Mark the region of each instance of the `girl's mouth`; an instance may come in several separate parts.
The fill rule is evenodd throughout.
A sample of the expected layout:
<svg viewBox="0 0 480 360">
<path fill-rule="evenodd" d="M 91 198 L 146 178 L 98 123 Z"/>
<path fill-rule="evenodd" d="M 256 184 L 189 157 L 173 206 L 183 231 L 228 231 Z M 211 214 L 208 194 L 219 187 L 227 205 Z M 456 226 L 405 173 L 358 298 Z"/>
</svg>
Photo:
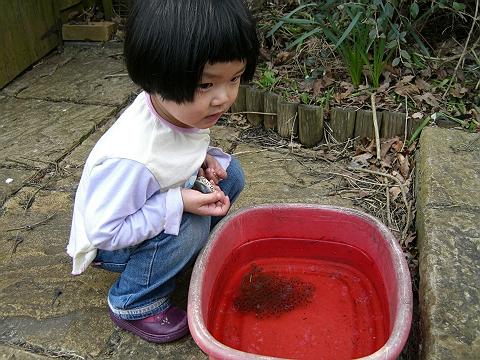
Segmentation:
<svg viewBox="0 0 480 360">
<path fill-rule="evenodd" d="M 224 112 L 219 112 L 217 113 L 216 113 L 206 117 L 206 119 L 210 121 L 215 122 L 219 120 L 223 113 Z"/>
</svg>

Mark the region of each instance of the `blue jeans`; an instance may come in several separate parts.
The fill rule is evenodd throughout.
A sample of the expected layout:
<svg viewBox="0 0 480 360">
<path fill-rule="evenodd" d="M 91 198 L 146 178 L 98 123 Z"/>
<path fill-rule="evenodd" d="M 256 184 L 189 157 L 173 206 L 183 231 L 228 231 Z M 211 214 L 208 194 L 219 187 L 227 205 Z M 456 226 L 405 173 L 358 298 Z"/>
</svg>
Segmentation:
<svg viewBox="0 0 480 360">
<path fill-rule="evenodd" d="M 97 256 L 94 262 L 103 269 L 121 273 L 110 289 L 108 295 L 108 303 L 111 310 L 119 317 L 126 320 L 138 320 L 155 314 L 165 310 L 170 306 L 170 296 L 175 287 L 175 277 L 185 266 L 191 262 L 207 242 L 210 231 L 222 217 L 201 216 L 188 213 L 183 214 L 178 236 L 161 233 L 153 238 L 147 240 L 136 246 L 114 251 L 98 250 Z M 232 157 L 232 161 L 227 169 L 228 178 L 219 183 L 220 187 L 233 203 L 244 187 L 244 175 L 238 160 Z"/>
</svg>

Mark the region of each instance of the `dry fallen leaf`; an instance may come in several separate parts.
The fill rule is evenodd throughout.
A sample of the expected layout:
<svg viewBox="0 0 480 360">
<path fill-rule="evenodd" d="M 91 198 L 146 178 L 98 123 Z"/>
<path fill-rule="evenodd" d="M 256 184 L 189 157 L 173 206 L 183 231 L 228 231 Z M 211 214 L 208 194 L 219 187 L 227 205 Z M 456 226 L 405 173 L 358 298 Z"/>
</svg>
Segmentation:
<svg viewBox="0 0 480 360">
<path fill-rule="evenodd" d="M 461 98 L 465 96 L 465 95 L 468 91 L 468 89 L 461 86 L 460 84 L 456 83 L 451 89 L 450 91 L 451 95 L 457 98 Z"/>
<path fill-rule="evenodd" d="M 402 154 L 398 153 L 397 154 L 397 159 L 399 163 L 399 169 L 401 174 L 404 178 L 408 178 L 410 171 L 410 165 L 408 159 L 408 157 L 404 157 Z"/>
<path fill-rule="evenodd" d="M 334 79 L 327 76 L 325 76 L 320 79 L 315 80 L 313 84 L 313 94 L 315 95 L 319 95 L 323 89 L 324 89 L 333 84 L 335 81 Z"/>
<path fill-rule="evenodd" d="M 405 247 L 409 247 L 409 245 L 415 241 L 416 237 L 416 236 L 417 235 L 413 234 L 409 236 L 405 239 L 404 244 Z"/>
<path fill-rule="evenodd" d="M 410 75 L 406 76 L 402 77 L 402 78 L 398 83 L 401 85 L 409 84 L 414 78 L 416 76 L 412 75 Z"/>
<path fill-rule="evenodd" d="M 432 69 L 431 68 L 427 66 L 425 69 L 421 70 L 420 74 L 423 78 L 427 78 L 427 79 L 431 77 L 432 73 Z"/>
<path fill-rule="evenodd" d="M 395 143 L 400 140 L 399 139 L 398 137 L 394 137 L 394 138 L 387 139 L 383 141 L 382 140 L 380 153 L 381 159 L 385 159 L 384 158 L 394 143 Z"/>
<path fill-rule="evenodd" d="M 381 166 L 385 168 L 392 168 L 393 158 L 391 154 L 388 154 L 382 158 L 381 161 Z"/>
<path fill-rule="evenodd" d="M 417 78 L 415 81 L 415 85 L 421 90 L 429 90 L 431 88 L 431 84 L 427 83 L 427 82 L 420 78 Z"/>
<path fill-rule="evenodd" d="M 384 92 L 384 93 L 387 92 L 390 87 L 390 82 L 388 81 L 384 81 L 379 87 L 377 91 L 381 93 Z"/>
<path fill-rule="evenodd" d="M 437 99 L 432 93 L 428 92 L 425 93 L 421 95 L 418 95 L 414 96 L 414 99 L 421 102 L 424 102 L 433 107 L 437 107 L 440 105 Z"/>
<path fill-rule="evenodd" d="M 401 181 L 399 182 L 405 185 L 405 178 L 398 172 L 394 170 L 395 171 L 392 171 L 391 175 L 392 175 L 397 178 L 397 179 Z"/>
<path fill-rule="evenodd" d="M 260 57 L 264 58 L 263 59 L 268 61 L 271 60 L 271 56 L 268 50 L 263 47 L 261 47 L 260 50 Z"/>
<path fill-rule="evenodd" d="M 401 193 L 401 190 L 399 186 L 394 186 L 389 189 L 390 200 L 392 201 L 392 202 L 396 200 Z"/>
<path fill-rule="evenodd" d="M 347 82 L 341 82 L 341 87 L 346 90 L 345 91 L 340 93 L 336 93 L 334 96 L 334 98 L 337 103 L 341 103 L 342 101 L 350 96 L 354 90 L 354 86 L 351 84 Z"/>
<path fill-rule="evenodd" d="M 292 58 L 295 54 L 294 52 L 280 51 L 276 56 L 274 61 L 276 65 L 280 65 L 286 62 Z"/>
<path fill-rule="evenodd" d="M 362 153 L 364 154 L 357 155 L 353 157 L 352 156 L 352 160 L 350 166 L 355 167 L 367 167 L 370 165 L 369 164 L 368 160 L 372 158 L 374 156 L 370 153 Z"/>
<path fill-rule="evenodd" d="M 437 77 L 438 80 L 444 80 L 448 75 L 448 74 L 445 69 L 441 68 L 442 69 L 437 69 L 435 73 Z"/>
<path fill-rule="evenodd" d="M 394 87 L 395 94 L 396 93 L 401 96 L 405 96 L 414 94 L 418 94 L 421 92 L 420 91 L 416 85 L 412 84 L 407 84 L 403 85 L 399 84 Z"/>
</svg>

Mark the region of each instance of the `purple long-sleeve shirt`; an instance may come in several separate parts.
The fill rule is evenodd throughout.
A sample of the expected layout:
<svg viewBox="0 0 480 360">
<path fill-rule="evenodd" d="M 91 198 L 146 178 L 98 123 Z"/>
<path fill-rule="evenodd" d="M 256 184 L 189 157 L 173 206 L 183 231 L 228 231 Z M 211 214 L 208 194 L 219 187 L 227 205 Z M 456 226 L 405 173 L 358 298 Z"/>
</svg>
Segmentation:
<svg viewBox="0 0 480 360">
<path fill-rule="evenodd" d="M 87 236 L 92 245 L 102 250 L 114 250 L 136 245 L 147 239 L 154 237 L 163 231 L 174 235 L 178 234 L 183 211 L 183 204 L 180 188 L 171 189 L 165 192 L 160 192 L 160 186 L 151 172 L 143 165 L 135 161 L 126 159 L 109 159 L 92 169 L 85 197 L 85 227 Z M 214 156 L 224 169 L 228 167 L 231 157 L 217 148 L 210 148 L 209 153 Z M 192 183 L 184 185 L 191 188 Z"/>
</svg>

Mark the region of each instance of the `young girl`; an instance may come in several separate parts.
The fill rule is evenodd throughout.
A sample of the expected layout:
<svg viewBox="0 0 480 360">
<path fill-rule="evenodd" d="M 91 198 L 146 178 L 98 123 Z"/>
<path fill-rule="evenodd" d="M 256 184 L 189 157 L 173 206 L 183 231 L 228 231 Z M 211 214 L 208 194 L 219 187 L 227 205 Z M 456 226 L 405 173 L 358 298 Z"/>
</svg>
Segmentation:
<svg viewBox="0 0 480 360">
<path fill-rule="evenodd" d="M 170 303 L 170 296 L 174 289 L 174 278 L 195 256 L 206 243 L 210 230 L 226 213 L 243 188 L 244 176 L 238 161 L 216 148 L 209 147 L 209 130 L 229 108 L 235 100 L 241 79 L 250 81 L 254 72 L 259 49 L 254 23 L 243 0 L 142 0 L 135 3 L 126 25 L 125 54 L 127 68 L 132 80 L 144 90 L 97 143 L 87 159 L 76 195 L 70 239 L 67 252 L 73 259 L 73 274 L 81 274 L 90 264 L 121 273 L 107 294 L 110 317 L 116 325 L 150 341 L 161 343 L 176 340 L 188 332 L 186 312 Z M 191 188 L 198 175 L 206 177 L 216 190 L 205 194 Z"/>
</svg>

